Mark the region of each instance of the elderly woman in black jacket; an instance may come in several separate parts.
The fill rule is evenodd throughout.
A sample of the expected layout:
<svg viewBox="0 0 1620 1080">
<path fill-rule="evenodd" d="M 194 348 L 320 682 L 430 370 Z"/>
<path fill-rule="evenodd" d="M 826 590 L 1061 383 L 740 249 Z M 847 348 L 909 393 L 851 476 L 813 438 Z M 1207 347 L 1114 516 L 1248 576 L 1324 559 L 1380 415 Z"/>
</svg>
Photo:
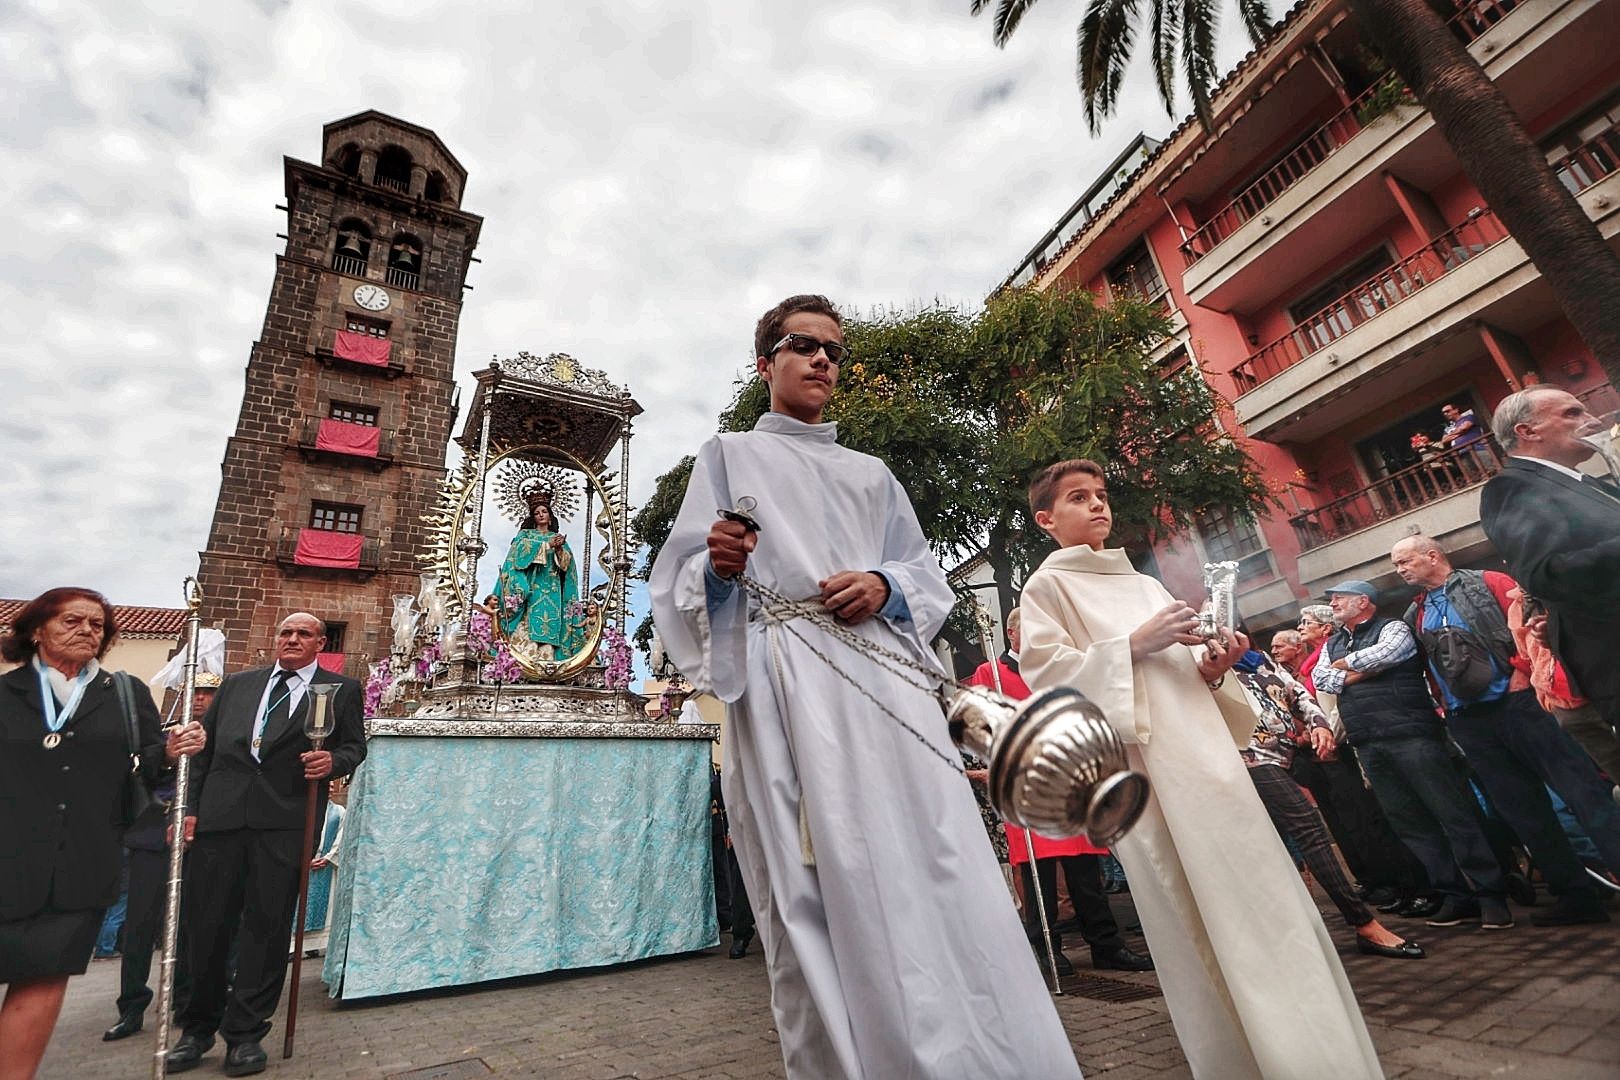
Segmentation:
<svg viewBox="0 0 1620 1080">
<path fill-rule="evenodd" d="M 128 730 L 113 677 L 99 667 L 118 632 L 112 608 L 100 594 L 80 587 L 48 590 L 23 608 L 0 644 L 0 656 L 23 665 L 0 676 L 0 982 L 8 985 L 0 1013 L 0 1080 L 27 1080 L 36 1072 L 60 1010 L 70 975 L 85 972 L 104 910 L 117 898 L 126 777 L 131 768 Z M 156 707 L 144 685 L 131 679 L 142 770 L 148 783 L 180 756 L 196 753 L 205 743 L 201 725 L 195 723 L 162 738 Z"/>
</svg>

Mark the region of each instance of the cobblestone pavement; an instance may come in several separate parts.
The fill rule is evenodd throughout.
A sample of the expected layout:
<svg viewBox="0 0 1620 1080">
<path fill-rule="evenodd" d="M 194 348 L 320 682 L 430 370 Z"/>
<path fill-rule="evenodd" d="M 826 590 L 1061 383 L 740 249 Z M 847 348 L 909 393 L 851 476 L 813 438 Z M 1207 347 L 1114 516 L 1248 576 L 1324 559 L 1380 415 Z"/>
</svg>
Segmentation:
<svg viewBox="0 0 1620 1080">
<path fill-rule="evenodd" d="M 784 1076 L 770 1015 L 764 966 L 757 945 L 746 959 L 733 962 L 719 949 L 635 964 L 340 1005 L 327 998 L 317 963 L 305 965 L 296 1057 L 281 1060 L 282 1016 L 267 1042 L 271 1080 L 353 1078 L 414 1080 L 684 1078 L 751 1080 Z M 1389 1076 L 1412 1080 L 1505 1076 L 1539 1080 L 1613 1080 L 1620 1075 L 1620 918 L 1608 926 L 1534 929 L 1521 908 L 1518 928 L 1500 932 L 1391 923 L 1430 948 L 1430 960 L 1412 962 L 1363 957 L 1353 951 L 1352 935 L 1317 894 Z M 1080 970 L 1057 1005 L 1086 1076 L 1116 1080 L 1190 1076 L 1152 974 L 1090 973 L 1084 948 L 1069 951 Z M 153 1052 L 152 1023 L 136 1038 L 104 1045 L 99 1033 L 114 1020 L 118 962 L 100 961 L 74 982 L 41 1075 L 48 1080 L 93 1080 L 150 1076 Z M 191 1076 L 218 1076 L 223 1051 L 217 1046 Z"/>
</svg>

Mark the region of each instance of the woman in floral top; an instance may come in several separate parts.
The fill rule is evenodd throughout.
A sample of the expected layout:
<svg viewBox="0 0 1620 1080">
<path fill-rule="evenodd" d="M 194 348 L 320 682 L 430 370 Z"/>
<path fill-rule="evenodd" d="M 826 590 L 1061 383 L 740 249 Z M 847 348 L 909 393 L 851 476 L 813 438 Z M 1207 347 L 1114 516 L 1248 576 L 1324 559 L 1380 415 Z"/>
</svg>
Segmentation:
<svg viewBox="0 0 1620 1080">
<path fill-rule="evenodd" d="M 1284 669 L 1263 653 L 1251 650 L 1232 670 L 1252 696 L 1258 717 L 1249 743 L 1240 752 L 1249 768 L 1249 775 L 1277 830 L 1297 845 L 1314 877 L 1328 894 L 1348 924 L 1356 929 L 1358 949 L 1365 954 L 1398 958 L 1424 958 L 1424 949 L 1384 928 L 1355 890 L 1335 851 L 1323 818 L 1300 786 L 1287 771 L 1301 742 L 1310 742 L 1319 754 L 1332 752 L 1333 740 L 1327 719 L 1305 688 Z"/>
</svg>

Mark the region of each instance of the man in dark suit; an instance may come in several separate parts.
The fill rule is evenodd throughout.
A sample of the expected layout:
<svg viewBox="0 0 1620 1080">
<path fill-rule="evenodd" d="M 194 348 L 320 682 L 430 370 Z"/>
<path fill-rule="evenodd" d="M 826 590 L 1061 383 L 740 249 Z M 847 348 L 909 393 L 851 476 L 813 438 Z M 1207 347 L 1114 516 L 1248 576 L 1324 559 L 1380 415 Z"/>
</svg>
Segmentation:
<svg viewBox="0 0 1620 1080">
<path fill-rule="evenodd" d="M 1602 429 L 1579 399 L 1563 390 L 1538 385 L 1510 395 L 1496 408 L 1492 431 L 1509 458 L 1502 472 L 1487 483 L 1481 495 L 1482 526 L 1522 588 L 1547 609 L 1546 639 L 1577 685 L 1611 729 L 1620 728 L 1620 665 L 1613 659 L 1620 640 L 1620 489 L 1612 481 L 1584 475 L 1577 467 L 1597 451 L 1582 438 Z"/>
<path fill-rule="evenodd" d="M 166 1059 L 169 1073 L 193 1069 L 212 1046 L 216 1030 L 226 1041 L 225 1075 L 242 1076 L 263 1071 L 267 1057 L 259 1043 L 268 1032 L 284 981 L 297 896 L 305 821 L 306 782 L 319 780 L 316 822 L 323 821 L 328 778 L 350 774 L 366 756 L 360 683 L 322 670 L 316 660 L 326 641 L 324 624 L 310 613 L 288 615 L 277 630 L 275 665 L 226 676 L 202 723 L 208 735 L 207 751 L 196 758 L 188 799 L 187 839 L 196 838 L 188 859 L 185 903 L 191 993 L 180 1022 L 184 1035 Z M 302 731 L 312 683 L 335 683 L 333 734 L 317 752 Z M 236 968 L 227 993 L 228 958 L 233 932 L 237 934 Z"/>
</svg>

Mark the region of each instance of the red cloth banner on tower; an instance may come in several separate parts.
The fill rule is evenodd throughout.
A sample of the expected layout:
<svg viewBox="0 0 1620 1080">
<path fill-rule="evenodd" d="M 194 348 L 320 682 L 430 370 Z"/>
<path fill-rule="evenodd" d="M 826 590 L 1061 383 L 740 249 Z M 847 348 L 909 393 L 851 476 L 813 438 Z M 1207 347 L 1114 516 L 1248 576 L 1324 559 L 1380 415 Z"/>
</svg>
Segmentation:
<svg viewBox="0 0 1620 1080">
<path fill-rule="evenodd" d="M 363 537 L 358 533 L 350 533 L 308 528 L 300 530 L 293 563 L 307 566 L 337 568 L 359 568 Z"/>
<path fill-rule="evenodd" d="M 345 654 L 341 652 L 323 652 L 318 654 L 317 659 L 318 664 L 321 669 L 341 674 L 343 670 L 345 661 Z"/>
<path fill-rule="evenodd" d="M 315 449 L 356 456 L 378 457 L 380 444 L 380 429 L 374 426 L 352 423 L 328 418 L 321 421 L 315 442 Z"/>
<path fill-rule="evenodd" d="M 387 339 L 345 330 L 336 331 L 333 351 L 335 356 L 347 360 L 377 366 L 388 366 L 392 343 Z"/>
</svg>

